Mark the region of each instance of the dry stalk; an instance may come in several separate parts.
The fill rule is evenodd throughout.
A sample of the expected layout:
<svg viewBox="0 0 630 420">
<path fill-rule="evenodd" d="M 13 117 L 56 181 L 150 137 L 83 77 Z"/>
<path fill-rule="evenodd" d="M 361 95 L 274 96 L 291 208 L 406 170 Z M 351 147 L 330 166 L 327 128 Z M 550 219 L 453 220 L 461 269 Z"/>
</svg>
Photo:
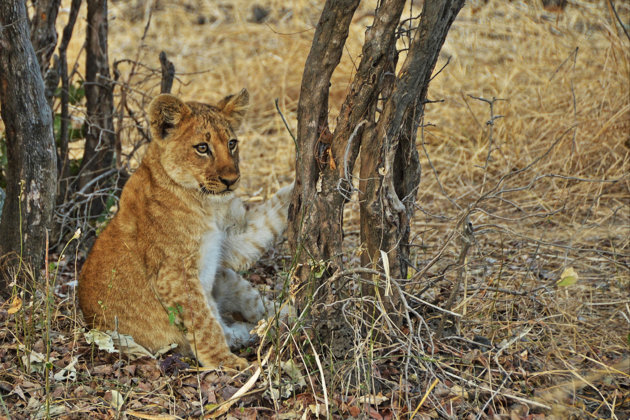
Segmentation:
<svg viewBox="0 0 630 420">
<path fill-rule="evenodd" d="M 474 232 L 472 224 L 466 217 L 463 221 L 461 228 L 461 235 L 462 247 L 458 258 L 457 265 L 458 269 L 455 281 L 448 300 L 445 306 L 445 310 L 450 310 L 459 291 L 465 269 L 468 252 L 474 241 Z M 443 314 L 438 328 L 436 331 L 436 338 L 441 338 L 444 330 L 444 326 L 447 318 L 447 314 Z"/>
</svg>

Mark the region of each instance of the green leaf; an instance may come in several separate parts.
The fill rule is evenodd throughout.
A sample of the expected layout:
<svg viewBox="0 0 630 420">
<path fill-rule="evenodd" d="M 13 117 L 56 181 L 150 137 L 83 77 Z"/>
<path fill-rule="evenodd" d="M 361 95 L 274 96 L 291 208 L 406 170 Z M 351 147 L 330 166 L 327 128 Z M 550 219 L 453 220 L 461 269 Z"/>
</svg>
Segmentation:
<svg viewBox="0 0 630 420">
<path fill-rule="evenodd" d="M 79 103 L 85 96 L 85 90 L 83 85 L 80 81 L 77 85 L 70 85 L 69 87 L 68 94 L 69 102 L 71 105 L 75 105 Z"/>
<path fill-rule="evenodd" d="M 564 270 L 560 277 L 560 279 L 557 283 L 557 286 L 562 287 L 566 287 L 574 285 L 578 280 L 579 276 L 578 275 L 572 267 L 569 267 Z"/>
<path fill-rule="evenodd" d="M 178 304 L 176 307 L 167 307 L 169 322 L 171 325 L 175 325 L 176 317 L 178 314 L 182 314 L 183 310 L 182 306 Z"/>
<path fill-rule="evenodd" d="M 327 264 L 322 261 L 312 261 L 311 263 L 312 271 L 311 271 L 314 277 L 318 279 L 322 278 L 327 268 Z"/>
<path fill-rule="evenodd" d="M 56 141 L 58 146 L 59 146 L 61 127 L 61 115 L 62 114 L 58 113 L 54 115 L 53 128 L 54 137 Z"/>
</svg>

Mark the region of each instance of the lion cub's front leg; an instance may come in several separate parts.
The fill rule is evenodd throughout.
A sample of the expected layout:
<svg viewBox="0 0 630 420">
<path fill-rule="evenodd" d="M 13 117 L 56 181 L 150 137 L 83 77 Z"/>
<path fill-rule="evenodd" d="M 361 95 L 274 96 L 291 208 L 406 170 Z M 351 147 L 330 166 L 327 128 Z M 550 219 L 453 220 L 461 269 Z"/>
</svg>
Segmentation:
<svg viewBox="0 0 630 420">
<path fill-rule="evenodd" d="M 242 204 L 238 207 L 239 200 L 234 200 L 232 213 L 238 214 L 245 224 L 244 228 L 228 234 L 223 245 L 223 257 L 222 266 L 239 271 L 247 268 L 258 260 L 262 255 L 285 230 L 287 226 L 287 211 L 294 185 L 293 183 L 280 189 L 268 201 L 245 214 L 244 208 L 237 212 L 236 208 L 242 208 Z"/>
<path fill-rule="evenodd" d="M 186 269 L 185 264 L 180 261 L 165 261 L 164 268 L 160 271 L 156 284 L 156 292 L 165 307 L 181 308 L 179 312 L 179 318 L 183 323 L 185 337 L 189 344 L 192 352 L 203 366 L 213 368 L 221 366 L 243 369 L 247 368 L 249 364 L 246 360 L 233 354 L 228 347 L 220 321 L 208 303 L 202 289 L 197 270 L 190 268 Z"/>
</svg>

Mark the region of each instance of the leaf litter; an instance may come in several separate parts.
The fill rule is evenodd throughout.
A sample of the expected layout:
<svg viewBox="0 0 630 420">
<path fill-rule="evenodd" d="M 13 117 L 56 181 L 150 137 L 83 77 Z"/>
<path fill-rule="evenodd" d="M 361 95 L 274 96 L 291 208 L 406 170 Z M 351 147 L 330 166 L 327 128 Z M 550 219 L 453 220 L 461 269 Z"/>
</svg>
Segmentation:
<svg viewBox="0 0 630 420">
<path fill-rule="evenodd" d="M 462 292 L 452 310 L 462 317 L 448 323 L 443 340 L 422 339 L 422 352 L 389 342 L 355 340 L 354 351 L 322 375 L 307 343 L 305 330 L 282 327 L 271 344 L 266 340 L 273 322 L 260 327 L 264 349 L 244 349 L 241 355 L 255 361 L 271 347 L 274 351 L 253 386 L 246 387 L 254 372 L 195 370 L 195 363 L 170 349 L 166 354 L 148 355 L 123 336 L 124 351 L 115 351 L 113 335 L 85 340 L 85 328 L 75 306 L 76 274 L 86 250 L 61 260 L 49 328 L 46 324 L 44 294 L 40 289 L 33 300 L 18 293 L 0 305 L 0 415 L 18 419 L 51 416 L 67 418 L 201 418 L 228 406 L 224 418 L 410 418 L 581 418 L 630 416 L 629 336 L 630 315 L 628 159 L 630 119 L 628 94 L 628 44 L 601 2 L 573 2 L 557 20 L 532 3 L 491 0 L 486 6 L 466 5 L 447 39 L 442 55 L 453 60 L 432 83 L 428 95 L 447 103 L 427 106 L 425 137 L 418 142 L 424 171 L 413 230 L 416 251 L 409 283 L 426 290 L 409 306 L 423 316 L 399 328 L 405 335 L 432 328 L 443 315 L 438 309 L 448 300 L 458 248 L 446 240 L 457 211 L 449 212 L 453 200 L 466 207 L 465 197 L 480 197 L 480 186 L 524 167 L 560 139 L 531 177 L 519 177 L 504 192 L 485 202 L 472 219 L 478 244 L 467 260 Z M 301 70 L 320 9 L 311 2 L 294 1 L 280 7 L 275 2 L 260 2 L 270 13 L 266 25 L 248 24 L 249 2 L 232 0 L 218 8 L 209 2 L 193 1 L 194 7 L 166 0 L 153 13 L 149 36 L 141 43 L 144 9 L 138 13 L 130 2 L 111 2 L 110 56 L 133 58 L 140 47 L 142 60 L 155 66 L 159 50 L 166 50 L 181 75 L 174 92 L 198 100 L 212 100 L 247 85 L 254 101 L 243 134 L 243 195 L 259 200 L 292 179 L 294 151 L 269 98 L 279 98 L 288 121 L 295 121 Z M 373 4 L 361 4 L 363 14 L 352 25 L 346 53 L 333 79 L 330 101 L 333 115 L 344 97 Z M 248 274 L 251 281 L 275 291 L 289 259 L 279 247 Z M 510 99 L 498 106 L 504 118 L 495 124 L 494 143 L 488 143 L 487 109 L 466 94 Z M 347 205 L 346 241 L 358 249 L 347 257 L 349 264 L 359 258 L 357 207 L 353 201 Z M 420 278 L 414 277 L 443 245 L 443 257 Z M 156 95 L 156 81 L 147 76 L 148 84 L 133 86 L 144 95 Z M 83 42 L 80 24 L 69 51 L 80 52 Z M 627 22 L 630 9 L 621 2 L 613 2 Z M 181 21 L 204 22 L 202 37 L 196 23 L 182 26 Z M 577 48 L 575 66 L 567 58 Z M 200 84 L 218 87 L 207 91 L 198 89 Z M 584 183 L 581 179 L 618 181 Z M 231 398 L 247 388 L 238 401 Z M 43 342 L 47 327 L 51 340 Z M 409 353 L 420 359 L 409 363 Z"/>
</svg>

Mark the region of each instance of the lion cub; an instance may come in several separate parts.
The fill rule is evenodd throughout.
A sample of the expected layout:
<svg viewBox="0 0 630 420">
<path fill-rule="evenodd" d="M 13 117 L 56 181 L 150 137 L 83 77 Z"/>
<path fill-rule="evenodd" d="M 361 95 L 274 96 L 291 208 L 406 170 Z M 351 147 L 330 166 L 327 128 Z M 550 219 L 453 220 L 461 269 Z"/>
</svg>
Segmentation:
<svg viewBox="0 0 630 420">
<path fill-rule="evenodd" d="M 240 125 L 249 97 L 244 89 L 239 94 L 226 97 L 216 106 L 191 102 L 185 103 L 171 95 L 161 95 L 154 99 L 149 108 L 150 128 L 153 139 L 140 166 L 125 185 L 116 215 L 97 239 L 82 270 L 78 290 L 80 305 L 87 322 L 93 327 L 132 335 L 135 341 L 153 351 L 173 343 L 208 367 L 227 366 L 237 368 L 247 368 L 247 361 L 231 353 L 230 347 L 238 347 L 249 342 L 251 324 L 265 316 L 265 302 L 256 289 L 235 272 L 256 261 L 286 227 L 286 210 L 292 187 L 283 188 L 265 204 L 247 213 L 240 200 L 232 195 L 240 180 L 238 142 L 234 132 Z M 229 322 L 220 315 L 229 312 L 239 312 L 247 322 Z"/>
</svg>

